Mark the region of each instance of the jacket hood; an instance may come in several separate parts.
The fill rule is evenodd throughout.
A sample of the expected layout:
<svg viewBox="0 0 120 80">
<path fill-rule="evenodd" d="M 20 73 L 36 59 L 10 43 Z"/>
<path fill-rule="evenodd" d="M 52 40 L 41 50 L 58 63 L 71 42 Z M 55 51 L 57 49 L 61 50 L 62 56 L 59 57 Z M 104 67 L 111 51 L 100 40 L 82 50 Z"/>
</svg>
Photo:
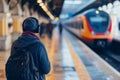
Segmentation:
<svg viewBox="0 0 120 80">
<path fill-rule="evenodd" d="M 36 36 L 28 34 L 23 34 L 13 43 L 15 48 L 23 48 L 28 46 L 34 43 L 39 41 L 39 40 Z"/>
</svg>

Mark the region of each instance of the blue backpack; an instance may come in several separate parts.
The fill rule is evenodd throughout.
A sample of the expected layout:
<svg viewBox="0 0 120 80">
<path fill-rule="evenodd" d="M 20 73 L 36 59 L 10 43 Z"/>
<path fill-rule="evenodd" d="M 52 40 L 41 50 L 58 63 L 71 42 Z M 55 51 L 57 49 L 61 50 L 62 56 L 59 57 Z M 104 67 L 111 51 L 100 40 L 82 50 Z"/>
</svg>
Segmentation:
<svg viewBox="0 0 120 80">
<path fill-rule="evenodd" d="M 31 53 L 29 51 L 30 47 L 28 48 L 26 48 L 16 49 L 14 54 L 13 54 L 9 57 L 7 62 L 6 65 L 6 74 L 7 80 L 39 80 L 39 71 L 37 67 L 35 66 L 33 57 Z"/>
</svg>

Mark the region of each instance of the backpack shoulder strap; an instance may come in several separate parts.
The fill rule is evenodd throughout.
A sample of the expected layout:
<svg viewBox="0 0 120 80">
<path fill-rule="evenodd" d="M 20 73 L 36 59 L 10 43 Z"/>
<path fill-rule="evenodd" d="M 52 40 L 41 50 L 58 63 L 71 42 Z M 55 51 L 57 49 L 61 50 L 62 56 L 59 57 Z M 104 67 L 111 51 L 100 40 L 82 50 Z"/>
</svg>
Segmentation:
<svg viewBox="0 0 120 80">
<path fill-rule="evenodd" d="M 33 47 L 35 44 L 39 43 L 39 41 L 35 41 L 37 42 L 33 42 L 32 45 L 31 43 L 27 49 L 30 62 L 30 68 L 33 74 L 33 76 L 34 80 L 39 80 L 39 73 L 40 75 L 39 70 L 36 66 L 32 55 L 29 51 L 29 49 Z"/>
</svg>

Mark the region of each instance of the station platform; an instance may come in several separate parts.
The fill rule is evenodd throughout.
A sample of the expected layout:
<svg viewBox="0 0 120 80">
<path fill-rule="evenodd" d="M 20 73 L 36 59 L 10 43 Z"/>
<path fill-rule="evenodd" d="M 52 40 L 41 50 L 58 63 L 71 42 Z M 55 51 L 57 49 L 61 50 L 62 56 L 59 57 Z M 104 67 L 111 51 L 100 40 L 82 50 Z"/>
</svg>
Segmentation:
<svg viewBox="0 0 120 80">
<path fill-rule="evenodd" d="M 46 80 L 114 80 L 113 78 L 111 79 L 110 76 L 112 75 L 108 75 L 103 71 L 101 70 L 97 63 L 96 64 L 97 59 L 93 59 L 93 56 L 89 54 L 91 52 L 86 48 L 85 48 L 81 42 L 77 40 L 68 33 L 67 31 L 63 30 L 63 32 L 61 36 L 59 34 L 58 28 L 55 28 L 53 32 L 53 34 L 52 39 L 49 39 L 47 35 L 46 35 L 40 39 L 44 44 L 47 50 L 48 54 L 51 64 L 51 70 L 49 74 L 47 75 L 46 76 Z M 5 64 L 10 54 L 10 50 L 6 51 L 0 51 L 0 80 L 6 80 L 5 71 Z"/>
</svg>

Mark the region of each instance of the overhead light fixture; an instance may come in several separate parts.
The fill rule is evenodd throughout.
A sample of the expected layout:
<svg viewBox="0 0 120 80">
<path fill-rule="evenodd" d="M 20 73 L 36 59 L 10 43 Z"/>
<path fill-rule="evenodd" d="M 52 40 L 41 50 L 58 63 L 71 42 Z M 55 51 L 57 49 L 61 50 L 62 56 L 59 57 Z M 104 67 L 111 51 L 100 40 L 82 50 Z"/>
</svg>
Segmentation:
<svg viewBox="0 0 120 80">
<path fill-rule="evenodd" d="M 105 5 L 103 5 L 102 9 L 105 10 L 107 9 L 107 6 Z"/>
<path fill-rule="evenodd" d="M 102 10 L 102 7 L 97 8 L 100 10 Z"/>
<path fill-rule="evenodd" d="M 37 0 L 37 3 L 42 3 L 42 0 Z"/>
<path fill-rule="evenodd" d="M 48 10 L 46 6 L 44 5 L 45 6 L 41 6 L 44 11 L 47 12 Z"/>
<path fill-rule="evenodd" d="M 44 4 L 43 2 L 38 5 L 42 6 L 44 5 Z"/>
<path fill-rule="evenodd" d="M 41 6 L 41 7 L 52 20 L 54 19 L 54 17 L 50 12 L 47 7 L 43 2 L 42 0 L 38 0 L 36 1 L 40 4 L 38 5 Z"/>
<path fill-rule="evenodd" d="M 65 0 L 65 4 L 81 4 L 82 3 L 81 0 L 75 0 L 77 1 L 73 0 Z"/>
<path fill-rule="evenodd" d="M 118 0 L 114 1 L 113 4 L 114 6 L 118 6 L 120 3 L 120 1 Z"/>
<path fill-rule="evenodd" d="M 113 6 L 112 3 L 108 3 L 107 7 L 110 9 L 112 9 Z"/>
<path fill-rule="evenodd" d="M 50 15 L 48 16 L 52 19 L 54 19 L 54 17 L 48 10 L 47 15 Z"/>
<path fill-rule="evenodd" d="M 55 20 L 58 21 L 59 19 L 60 18 L 56 17 Z"/>
</svg>

